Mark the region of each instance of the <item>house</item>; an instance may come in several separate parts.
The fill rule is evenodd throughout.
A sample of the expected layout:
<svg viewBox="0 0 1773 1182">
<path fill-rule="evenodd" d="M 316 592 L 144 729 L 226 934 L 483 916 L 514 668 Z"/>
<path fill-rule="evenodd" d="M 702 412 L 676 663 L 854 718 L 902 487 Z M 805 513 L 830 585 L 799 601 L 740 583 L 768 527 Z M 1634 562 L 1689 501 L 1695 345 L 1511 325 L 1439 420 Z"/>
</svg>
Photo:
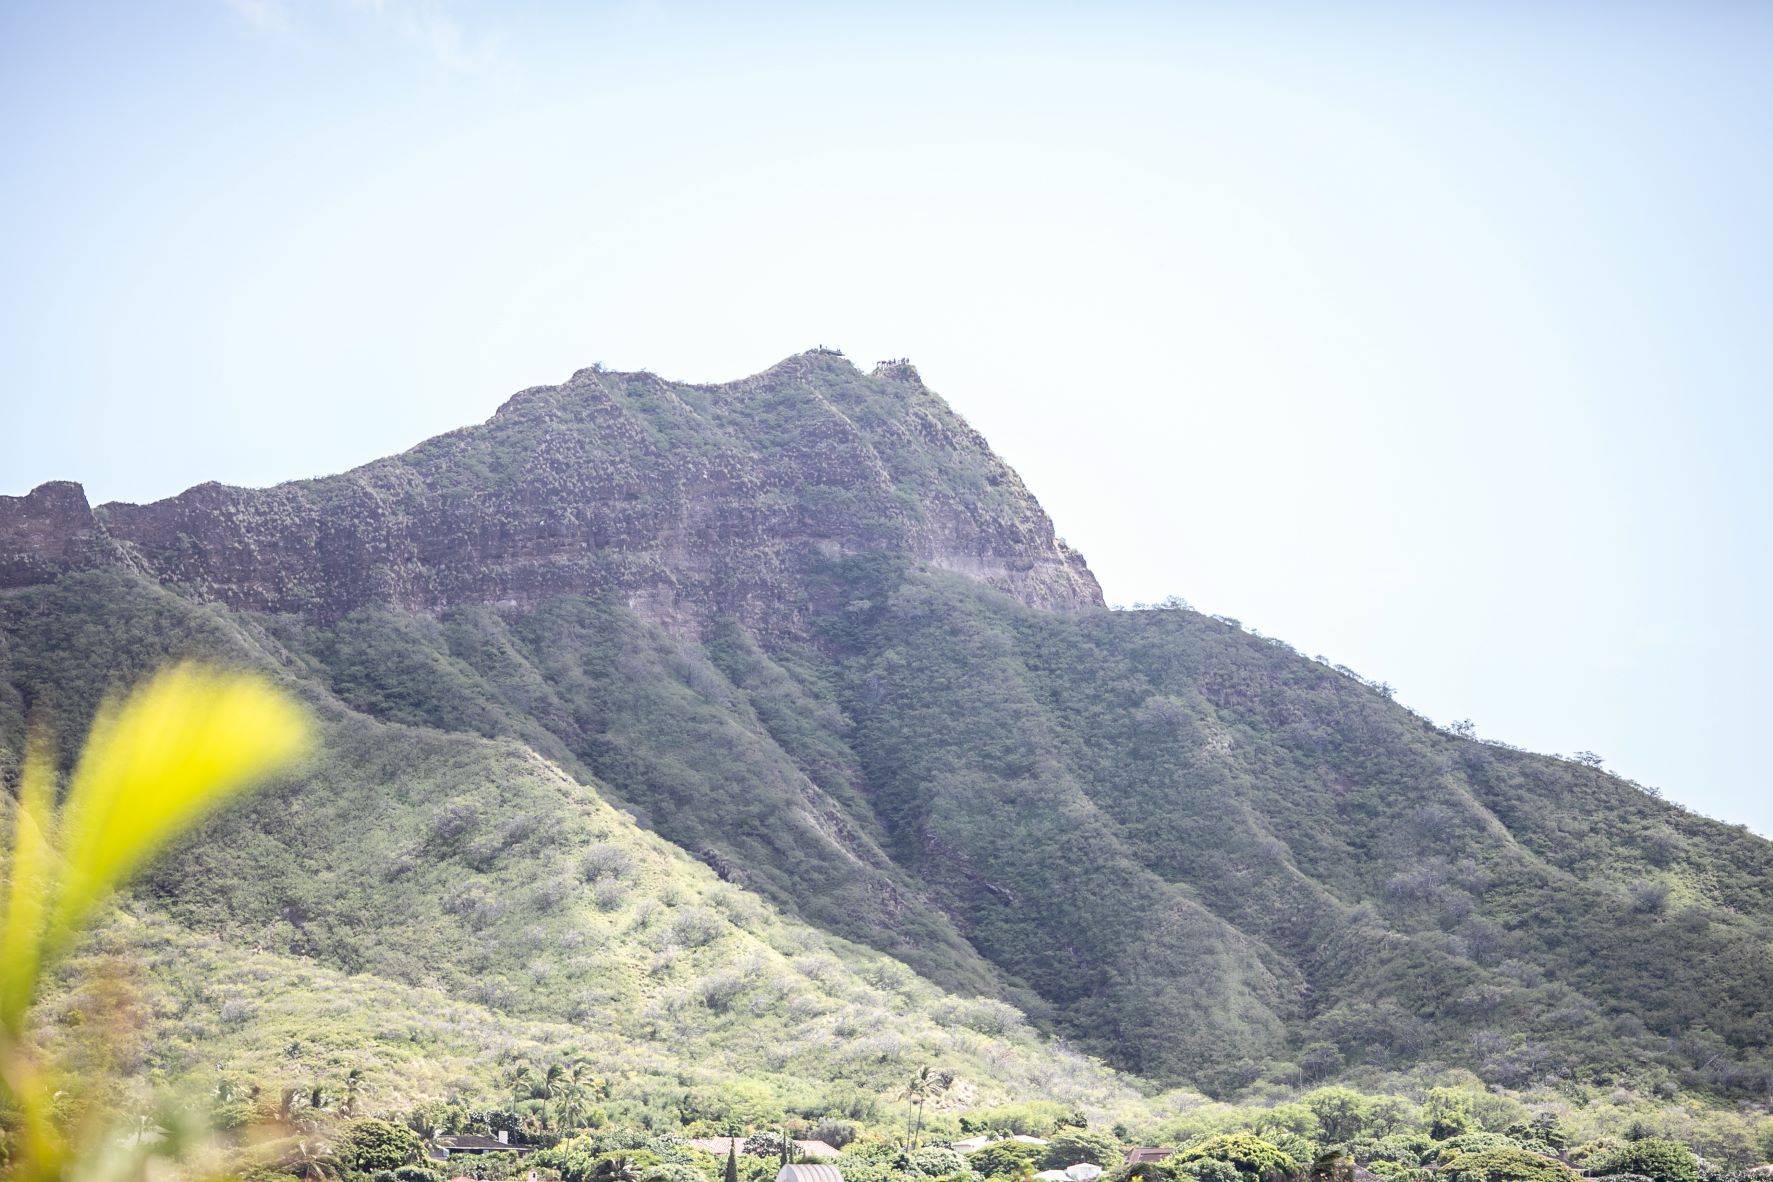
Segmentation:
<svg viewBox="0 0 1773 1182">
<path fill-rule="evenodd" d="M 841 1173 L 837 1166 L 826 1164 L 790 1164 L 781 1167 L 776 1176 L 776 1182 L 844 1182 Z"/>
<path fill-rule="evenodd" d="M 521 1155 L 533 1152 L 533 1147 L 510 1144 L 507 1130 L 499 1130 L 496 1139 L 477 1135 L 465 1134 L 440 1135 L 433 1138 L 431 1146 L 443 1160 L 455 1155 L 477 1155 L 492 1152 L 513 1152 Z"/>
<path fill-rule="evenodd" d="M 1127 1148 L 1125 1156 L 1126 1164 L 1156 1163 L 1164 1160 L 1177 1151 L 1173 1148 L 1141 1146 Z"/>
<path fill-rule="evenodd" d="M 1093 1163 L 1081 1162 L 1067 1167 L 1064 1173 L 1069 1182 L 1095 1182 L 1104 1172 L 1103 1168 Z"/>
</svg>

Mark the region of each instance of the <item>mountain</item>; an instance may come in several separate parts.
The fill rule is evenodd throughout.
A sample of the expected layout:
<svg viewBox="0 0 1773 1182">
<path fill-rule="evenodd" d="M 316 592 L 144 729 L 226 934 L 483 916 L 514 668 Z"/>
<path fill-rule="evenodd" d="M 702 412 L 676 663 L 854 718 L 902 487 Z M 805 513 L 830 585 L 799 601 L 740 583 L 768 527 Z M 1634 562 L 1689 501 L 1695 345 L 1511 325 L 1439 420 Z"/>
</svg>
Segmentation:
<svg viewBox="0 0 1773 1182">
<path fill-rule="evenodd" d="M 325 758 L 305 773 L 217 820 L 137 892 L 145 919 L 515 1020 L 587 1024 L 607 1015 L 690 1014 L 750 1048 L 730 1058 L 734 1071 L 763 1070 L 776 1015 L 818 989 L 763 984 L 777 962 L 743 976 L 741 1006 L 707 983 L 730 971 L 740 942 L 722 908 L 753 908 L 784 933 L 789 976 L 813 947 L 894 978 L 932 1014 L 991 1014 L 953 1044 L 973 1056 L 961 1068 L 983 1088 L 1101 1096 L 1127 1085 L 1077 1059 L 1068 1074 L 1092 1083 L 1012 1081 L 994 1066 L 1029 1053 L 995 1051 L 969 1039 L 1033 1026 L 1139 1078 L 1225 1093 L 1383 1071 L 1462 1066 L 1497 1085 L 1689 1087 L 1725 1097 L 1773 1091 L 1773 845 L 1692 814 L 1589 765 L 1477 741 L 1411 714 L 1383 690 L 1282 644 L 1188 610 L 1110 611 L 1084 563 L 1017 478 L 905 363 L 862 373 L 834 351 L 791 357 L 752 379 L 707 386 L 587 369 L 513 397 L 486 421 L 343 475 L 255 490 L 202 485 L 168 501 L 90 507 L 76 484 L 0 499 L 0 720 L 15 767 L 25 717 L 55 718 L 71 734 L 107 687 L 173 655 L 209 655 L 274 671 L 327 720 Z M 668 883 L 598 850 L 641 845 L 673 867 Z M 834 1078 L 841 1045 L 800 1063 L 802 1076 Z"/>
</svg>

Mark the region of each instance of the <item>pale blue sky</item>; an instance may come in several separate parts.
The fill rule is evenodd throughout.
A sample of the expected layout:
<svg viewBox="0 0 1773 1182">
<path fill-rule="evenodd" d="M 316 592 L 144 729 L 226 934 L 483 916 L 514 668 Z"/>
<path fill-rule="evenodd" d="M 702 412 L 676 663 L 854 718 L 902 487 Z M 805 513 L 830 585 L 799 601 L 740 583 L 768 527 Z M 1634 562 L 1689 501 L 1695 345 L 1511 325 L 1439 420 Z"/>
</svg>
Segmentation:
<svg viewBox="0 0 1773 1182">
<path fill-rule="evenodd" d="M 1707 813 L 1773 833 L 1762 737 L 1767 732 L 1773 350 L 1773 5 L 1684 3 L 842 5 L 187 0 L 176 3 L 6 5 L 0 12 L 0 398 L 0 493 L 72 477 L 101 499 L 151 500 L 208 478 L 252 485 L 339 470 L 488 414 L 508 393 L 596 361 L 696 380 L 732 379 L 821 342 L 863 361 L 906 354 L 1024 475 L 1118 603 L 1176 594 L 1398 686 L 1404 702 L 1534 750 L 1598 750 L 1612 767 Z"/>
</svg>

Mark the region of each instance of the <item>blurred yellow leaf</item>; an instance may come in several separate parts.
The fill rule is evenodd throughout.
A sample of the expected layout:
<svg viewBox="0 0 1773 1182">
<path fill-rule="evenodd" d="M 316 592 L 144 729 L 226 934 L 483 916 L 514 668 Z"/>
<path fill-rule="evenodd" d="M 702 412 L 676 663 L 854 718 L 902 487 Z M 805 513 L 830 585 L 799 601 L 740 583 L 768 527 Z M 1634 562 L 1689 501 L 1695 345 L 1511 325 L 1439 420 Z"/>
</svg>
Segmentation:
<svg viewBox="0 0 1773 1182">
<path fill-rule="evenodd" d="M 14 826 L 9 872 L 0 937 L 0 1026 L 15 1035 L 19 1032 L 35 986 L 39 964 L 38 946 L 42 936 L 52 869 L 51 832 L 54 786 L 54 773 L 50 745 L 45 735 L 33 734 L 27 747 Z"/>
<path fill-rule="evenodd" d="M 186 663 L 162 671 L 119 703 L 108 701 L 100 708 L 73 776 L 59 824 L 64 861 L 50 929 L 50 941 L 58 945 L 73 935 L 110 891 L 197 819 L 257 779 L 298 756 L 306 747 L 309 735 L 306 718 L 296 706 L 260 678 Z"/>
<path fill-rule="evenodd" d="M 44 1182 L 109 1170 L 108 1142 L 89 1138 L 71 1144 L 49 1115 L 55 1103 L 23 1033 L 24 1021 L 43 969 L 70 944 L 111 892 L 201 816 L 306 750 L 310 732 L 306 717 L 296 705 L 258 677 L 186 663 L 164 670 L 120 700 L 106 699 L 92 727 L 58 813 L 54 806 L 55 775 L 48 737 L 34 734 L 28 746 L 14 822 L 6 887 L 0 905 L 0 1096 L 12 1102 L 19 1124 L 8 1176 L 21 1182 Z"/>
</svg>

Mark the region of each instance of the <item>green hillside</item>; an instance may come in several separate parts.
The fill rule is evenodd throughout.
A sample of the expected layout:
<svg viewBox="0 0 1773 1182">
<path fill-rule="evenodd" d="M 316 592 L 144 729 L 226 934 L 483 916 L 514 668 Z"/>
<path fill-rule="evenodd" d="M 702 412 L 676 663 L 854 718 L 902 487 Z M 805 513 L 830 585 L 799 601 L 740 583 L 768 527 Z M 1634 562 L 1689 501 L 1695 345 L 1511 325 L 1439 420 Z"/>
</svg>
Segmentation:
<svg viewBox="0 0 1773 1182">
<path fill-rule="evenodd" d="M 1097 1113 L 1159 1110 L 1189 1101 L 1183 1092 L 1151 1109 L 1130 1083 L 1092 1060 L 1042 1040 L 1009 1005 L 943 992 L 893 960 L 788 918 L 660 838 L 524 745 L 371 720 L 338 706 L 256 622 L 190 603 L 132 576 L 100 571 L 6 599 L 7 735 L 16 733 L 21 711 L 73 721 L 89 713 L 103 687 L 176 653 L 272 671 L 313 707 L 322 723 L 322 755 L 307 769 L 211 821 L 151 874 L 120 917 L 66 975 L 70 986 L 45 1019 L 82 1008 L 79 988 L 118 954 L 143 962 L 156 1024 L 142 1051 L 144 1080 L 209 1083 L 214 1077 L 339 1085 L 357 1069 L 381 1108 L 454 1094 L 492 1103 L 510 1062 L 586 1060 L 608 1079 L 621 1116 L 675 1128 L 683 1111 L 716 1117 L 748 1087 L 779 1108 L 876 1110 L 920 1064 L 954 1075 L 953 1098 L 982 1105 L 1037 1098 Z"/>
<path fill-rule="evenodd" d="M 320 713 L 326 745 L 317 764 L 216 820 L 150 877 L 132 903 L 168 948 L 201 932 L 203 957 L 299 963 L 308 994 L 376 990 L 391 1014 L 463 1013 L 454 1044 L 425 1016 L 398 1054 L 364 1027 L 327 1063 L 371 1055 L 391 1095 L 465 1086 L 508 1042 L 579 1044 L 650 1079 L 763 1078 L 817 1110 L 821 1087 L 885 1096 L 916 1063 L 941 1062 L 980 1103 L 1026 1098 L 1152 1115 L 1187 1098 L 1136 1100 L 1136 1086 L 1267 1097 L 1338 1079 L 1372 1084 L 1458 1072 L 1491 1086 L 1763 1101 L 1773 1089 L 1773 846 L 1577 762 L 1529 754 L 1439 729 L 1350 674 L 1188 609 L 1113 612 L 1012 471 L 905 365 L 864 373 L 818 350 L 739 383 L 703 387 L 593 370 L 516 396 L 491 419 L 342 476 L 255 491 L 206 485 L 158 505 L 88 507 L 72 485 L 0 503 L 0 757 L 10 777 L 27 716 L 56 720 L 70 745 L 103 691 L 173 656 L 206 655 L 274 672 Z M 266 1045 L 199 1013 L 200 1034 L 169 1042 L 167 1072 L 190 1068 L 212 1036 L 262 1070 Z M 410 1044 L 438 1049 L 428 1068 L 410 1069 Z M 244 1013 L 279 1012 L 245 985 Z"/>
</svg>

